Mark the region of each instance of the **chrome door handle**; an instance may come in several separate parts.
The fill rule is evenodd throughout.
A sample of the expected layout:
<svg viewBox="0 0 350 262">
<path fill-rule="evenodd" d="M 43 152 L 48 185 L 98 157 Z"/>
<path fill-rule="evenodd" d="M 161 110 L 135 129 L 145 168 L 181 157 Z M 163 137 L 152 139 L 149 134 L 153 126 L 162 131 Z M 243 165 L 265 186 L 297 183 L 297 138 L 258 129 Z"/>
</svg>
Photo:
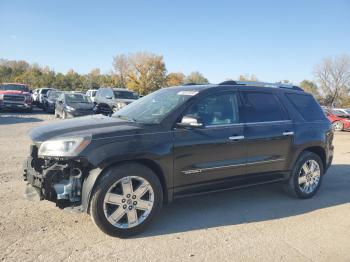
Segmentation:
<svg viewBox="0 0 350 262">
<path fill-rule="evenodd" d="M 231 136 L 230 135 L 229 140 L 240 140 L 244 139 L 244 136 Z"/>
<path fill-rule="evenodd" d="M 291 132 L 283 132 L 284 137 L 285 136 L 289 136 L 294 135 L 294 132 L 290 131 Z"/>
</svg>

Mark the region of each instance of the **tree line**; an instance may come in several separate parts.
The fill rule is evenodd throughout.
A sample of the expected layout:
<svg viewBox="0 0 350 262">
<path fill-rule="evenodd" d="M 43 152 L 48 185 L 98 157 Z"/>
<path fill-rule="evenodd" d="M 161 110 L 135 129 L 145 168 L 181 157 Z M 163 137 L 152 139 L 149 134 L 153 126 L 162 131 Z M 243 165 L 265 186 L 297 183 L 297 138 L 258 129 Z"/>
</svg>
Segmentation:
<svg viewBox="0 0 350 262">
<path fill-rule="evenodd" d="M 44 67 L 21 60 L 12 60 L 0 59 L 0 83 L 9 82 L 18 82 L 28 84 L 31 88 L 48 87 L 52 87 L 63 90 L 79 90 L 96 89 L 102 86 L 110 86 L 114 87 L 127 88 L 135 91 L 142 95 L 145 95 L 162 87 L 174 86 L 189 83 L 204 84 L 208 83 L 208 79 L 204 77 L 202 73 L 195 71 L 187 75 L 181 72 L 168 72 L 162 55 L 145 52 L 140 52 L 126 55 L 122 54 L 114 57 L 111 72 L 104 74 L 97 68 L 92 70 L 87 74 L 79 74 L 72 69 L 65 73 L 56 72 L 48 67 Z M 299 84 L 304 90 L 313 94 L 322 104 L 343 107 L 350 107 L 350 58 L 347 54 L 339 56 L 324 58 L 314 69 L 314 80 L 304 80 Z M 255 75 L 244 74 L 237 77 L 241 81 L 259 81 Z M 288 79 L 278 82 L 289 83 Z"/>
</svg>

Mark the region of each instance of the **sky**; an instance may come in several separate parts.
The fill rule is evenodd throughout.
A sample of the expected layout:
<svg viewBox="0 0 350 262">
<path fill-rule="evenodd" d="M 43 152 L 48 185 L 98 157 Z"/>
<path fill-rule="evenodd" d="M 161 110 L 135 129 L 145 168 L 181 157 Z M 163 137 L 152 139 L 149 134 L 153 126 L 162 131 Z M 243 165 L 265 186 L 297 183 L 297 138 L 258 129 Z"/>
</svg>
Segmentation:
<svg viewBox="0 0 350 262">
<path fill-rule="evenodd" d="M 192 1 L 142 0 L 116 1 L 60 0 L 52 1 L 0 0 L 0 58 L 23 60 L 43 66 L 48 66 L 56 71 L 65 73 L 72 68 L 79 73 L 87 73 L 95 68 L 100 68 L 103 73 L 108 73 L 112 68 L 112 62 L 115 55 L 145 51 L 163 55 L 168 72 L 183 72 L 187 74 L 193 71 L 201 71 L 213 84 L 229 79 L 237 79 L 240 74 L 254 74 L 262 81 L 273 82 L 287 79 L 297 84 L 304 79 L 313 79 L 313 72 L 315 65 L 321 62 L 324 57 L 346 54 L 350 55 L 350 0 L 323 0 L 263 1 L 256 0 L 238 1 Z"/>
</svg>

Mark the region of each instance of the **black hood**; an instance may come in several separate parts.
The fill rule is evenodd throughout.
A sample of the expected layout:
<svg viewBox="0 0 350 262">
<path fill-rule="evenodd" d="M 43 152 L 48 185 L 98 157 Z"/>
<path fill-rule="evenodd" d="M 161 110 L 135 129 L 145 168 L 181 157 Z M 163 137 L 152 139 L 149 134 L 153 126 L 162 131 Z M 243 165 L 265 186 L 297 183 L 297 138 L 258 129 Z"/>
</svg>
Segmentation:
<svg viewBox="0 0 350 262">
<path fill-rule="evenodd" d="M 118 118 L 113 117 L 109 117 L 101 115 L 93 115 L 91 116 L 82 117 L 71 119 L 58 121 L 53 123 L 41 126 L 30 130 L 29 135 L 31 139 L 35 142 L 42 142 L 54 138 L 60 137 L 83 136 L 88 135 L 92 135 L 92 139 L 111 137 L 116 136 L 129 135 L 139 133 L 141 133 L 146 129 L 139 124 L 122 120 Z"/>
</svg>

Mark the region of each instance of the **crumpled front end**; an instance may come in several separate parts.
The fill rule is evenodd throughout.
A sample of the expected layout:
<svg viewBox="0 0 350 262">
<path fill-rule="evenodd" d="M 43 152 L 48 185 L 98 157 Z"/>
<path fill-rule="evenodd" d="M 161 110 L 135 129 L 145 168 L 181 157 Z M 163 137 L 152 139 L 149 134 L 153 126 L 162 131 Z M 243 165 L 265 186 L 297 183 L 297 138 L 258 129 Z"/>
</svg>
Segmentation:
<svg viewBox="0 0 350 262">
<path fill-rule="evenodd" d="M 47 200 L 55 203 L 60 208 L 73 207 L 77 207 L 78 209 L 81 204 L 81 200 L 82 184 L 83 180 L 88 174 L 90 166 L 85 159 L 51 158 L 38 158 L 38 147 L 32 144 L 30 157 L 25 161 L 23 178 L 27 183 L 25 195 L 28 198 L 33 198 L 34 191 L 39 196 L 40 200 Z"/>
</svg>

